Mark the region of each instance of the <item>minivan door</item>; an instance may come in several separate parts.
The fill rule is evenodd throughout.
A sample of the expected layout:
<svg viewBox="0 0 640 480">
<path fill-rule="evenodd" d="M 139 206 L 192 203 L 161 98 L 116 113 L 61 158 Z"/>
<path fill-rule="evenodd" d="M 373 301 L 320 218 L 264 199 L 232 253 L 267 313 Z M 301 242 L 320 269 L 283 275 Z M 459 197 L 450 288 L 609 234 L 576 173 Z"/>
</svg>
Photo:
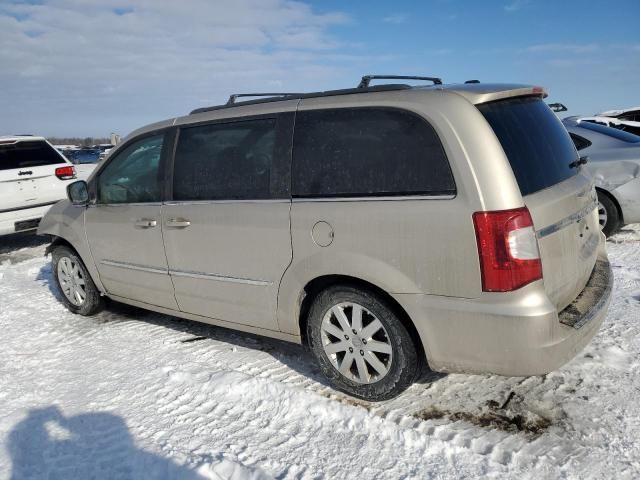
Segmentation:
<svg viewBox="0 0 640 480">
<path fill-rule="evenodd" d="M 162 158 L 170 142 L 165 140 L 165 133 L 150 135 L 135 141 L 124 147 L 101 169 L 92 181 L 91 189 L 95 191 L 95 202 L 88 207 L 85 214 L 85 227 L 92 256 L 98 270 L 102 284 L 110 295 L 176 310 L 177 306 L 165 256 L 162 236 L 161 215 L 164 181 L 164 172 Z"/>
<path fill-rule="evenodd" d="M 276 318 L 277 295 L 280 281 L 291 260 L 289 173 L 293 117 L 292 113 L 219 121 L 180 128 L 174 160 L 172 201 L 165 203 L 162 217 L 166 254 L 178 304 L 183 312 L 266 329 L 279 330 Z"/>
</svg>

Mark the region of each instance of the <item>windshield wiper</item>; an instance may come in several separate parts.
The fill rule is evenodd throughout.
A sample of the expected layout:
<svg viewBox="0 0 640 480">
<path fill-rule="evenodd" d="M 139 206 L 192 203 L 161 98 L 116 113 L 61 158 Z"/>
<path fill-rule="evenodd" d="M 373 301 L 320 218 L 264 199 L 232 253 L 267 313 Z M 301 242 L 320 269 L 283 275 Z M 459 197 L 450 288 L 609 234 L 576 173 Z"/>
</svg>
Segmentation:
<svg viewBox="0 0 640 480">
<path fill-rule="evenodd" d="M 587 156 L 582 156 L 577 160 L 573 162 L 572 161 L 569 165 L 570 168 L 576 168 L 587 163 L 588 163 L 589 157 Z"/>
</svg>

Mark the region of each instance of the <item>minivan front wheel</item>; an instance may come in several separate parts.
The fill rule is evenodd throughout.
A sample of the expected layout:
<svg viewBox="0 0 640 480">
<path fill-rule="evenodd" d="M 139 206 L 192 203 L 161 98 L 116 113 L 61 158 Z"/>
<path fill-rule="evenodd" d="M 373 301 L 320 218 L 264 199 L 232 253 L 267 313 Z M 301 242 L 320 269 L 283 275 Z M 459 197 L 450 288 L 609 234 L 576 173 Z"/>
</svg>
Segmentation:
<svg viewBox="0 0 640 480">
<path fill-rule="evenodd" d="M 385 400 L 396 396 L 413 383 L 419 371 L 419 361 L 416 347 L 408 331 L 388 303 L 371 292 L 348 286 L 334 286 L 320 293 L 315 299 L 309 311 L 307 334 L 310 347 L 322 371 L 334 387 L 355 397 L 371 401 Z"/>
<path fill-rule="evenodd" d="M 101 310 L 104 305 L 104 301 L 89 274 L 84 264 L 77 254 L 69 247 L 62 245 L 55 248 L 52 255 L 53 263 L 53 272 L 56 284 L 61 294 L 62 302 L 71 312 L 82 315 L 91 315 Z"/>
</svg>

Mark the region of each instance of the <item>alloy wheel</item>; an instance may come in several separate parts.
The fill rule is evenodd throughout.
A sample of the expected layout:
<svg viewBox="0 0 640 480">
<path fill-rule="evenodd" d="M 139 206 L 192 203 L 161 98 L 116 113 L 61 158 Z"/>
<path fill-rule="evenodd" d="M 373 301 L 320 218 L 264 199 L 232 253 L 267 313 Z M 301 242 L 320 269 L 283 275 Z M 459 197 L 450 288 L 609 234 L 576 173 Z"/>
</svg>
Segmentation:
<svg viewBox="0 0 640 480">
<path fill-rule="evenodd" d="M 59 259 L 57 268 L 58 280 L 63 293 L 68 300 L 74 305 L 79 307 L 85 302 L 86 296 L 85 281 L 81 270 L 78 263 L 67 257 L 63 257 Z"/>
<path fill-rule="evenodd" d="M 321 329 L 322 346 L 326 355 L 335 368 L 345 377 L 357 383 L 364 384 L 374 383 L 384 378 L 389 371 L 393 357 L 393 350 L 388 333 L 379 319 L 371 312 L 360 304 L 349 302 L 343 302 L 335 305 L 327 311 L 322 320 Z"/>
</svg>

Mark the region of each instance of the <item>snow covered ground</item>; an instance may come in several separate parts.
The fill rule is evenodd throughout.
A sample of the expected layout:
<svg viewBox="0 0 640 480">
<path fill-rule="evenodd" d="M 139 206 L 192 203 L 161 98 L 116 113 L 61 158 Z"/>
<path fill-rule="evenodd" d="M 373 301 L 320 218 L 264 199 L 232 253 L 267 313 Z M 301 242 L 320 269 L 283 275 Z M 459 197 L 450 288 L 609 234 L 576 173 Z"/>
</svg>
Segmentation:
<svg viewBox="0 0 640 480">
<path fill-rule="evenodd" d="M 607 244 L 617 283 L 609 314 L 598 336 L 577 358 L 556 372 L 538 378 L 430 374 L 397 399 L 377 405 L 355 401 L 328 388 L 302 347 L 113 304 L 94 318 L 73 316 L 56 300 L 51 290 L 52 275 L 49 260 L 43 257 L 44 244 L 34 236 L 0 237 L 0 478 L 110 479 L 165 478 L 259 479 L 268 478 L 449 478 L 472 477 L 505 478 L 640 478 L 640 224 L 627 227 Z"/>
</svg>

